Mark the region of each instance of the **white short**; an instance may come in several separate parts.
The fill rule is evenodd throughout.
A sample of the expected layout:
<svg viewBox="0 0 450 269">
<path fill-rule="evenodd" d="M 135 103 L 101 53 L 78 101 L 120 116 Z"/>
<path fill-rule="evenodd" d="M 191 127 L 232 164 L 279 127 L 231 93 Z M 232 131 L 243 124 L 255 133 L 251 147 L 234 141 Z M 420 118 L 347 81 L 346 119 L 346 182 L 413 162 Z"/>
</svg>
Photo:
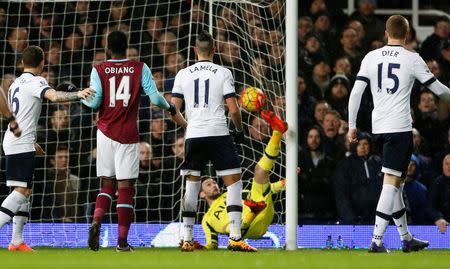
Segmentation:
<svg viewBox="0 0 450 269">
<path fill-rule="evenodd" d="M 107 137 L 99 130 L 97 130 L 97 159 L 96 168 L 98 177 L 114 177 L 118 180 L 129 179 L 134 179 L 138 178 L 139 172 L 139 143 L 129 144 L 122 144 Z"/>
</svg>

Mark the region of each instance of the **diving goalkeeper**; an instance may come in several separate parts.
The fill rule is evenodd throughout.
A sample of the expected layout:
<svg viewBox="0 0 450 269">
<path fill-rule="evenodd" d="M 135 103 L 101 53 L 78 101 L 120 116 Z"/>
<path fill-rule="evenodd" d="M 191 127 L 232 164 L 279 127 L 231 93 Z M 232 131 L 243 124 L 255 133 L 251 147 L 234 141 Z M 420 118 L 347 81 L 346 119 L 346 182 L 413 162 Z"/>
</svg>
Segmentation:
<svg viewBox="0 0 450 269">
<path fill-rule="evenodd" d="M 285 188 L 285 178 L 274 183 L 270 183 L 269 174 L 279 154 L 280 148 L 280 143 L 283 134 L 288 128 L 287 123 L 278 118 L 274 112 L 270 111 L 262 111 L 261 115 L 270 125 L 273 131 L 270 139 L 263 155 L 255 167 L 251 190 L 249 191 L 243 191 L 243 201 L 244 205 L 243 210 L 241 230 L 243 238 L 261 238 L 266 232 L 273 219 L 275 211 L 272 195 L 281 191 Z M 201 184 L 200 198 L 205 199 L 208 204 L 209 208 L 202 220 L 202 226 L 206 238 L 207 244 L 204 248 L 197 243 L 197 248 L 216 249 L 218 246 L 218 234 L 229 234 L 229 229 L 228 224 L 229 222 L 226 209 L 226 197 L 227 193 L 220 193 L 218 185 L 216 181 L 210 177 L 205 177 Z"/>
</svg>

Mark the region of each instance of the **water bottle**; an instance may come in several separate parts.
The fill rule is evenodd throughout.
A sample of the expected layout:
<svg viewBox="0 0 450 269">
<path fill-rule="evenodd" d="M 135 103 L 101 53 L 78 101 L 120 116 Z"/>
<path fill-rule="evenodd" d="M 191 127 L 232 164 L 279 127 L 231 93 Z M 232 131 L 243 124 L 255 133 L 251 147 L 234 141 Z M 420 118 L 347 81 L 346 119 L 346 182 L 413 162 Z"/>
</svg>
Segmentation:
<svg viewBox="0 0 450 269">
<path fill-rule="evenodd" d="M 328 235 L 326 242 L 326 249 L 331 249 L 333 248 L 333 244 L 332 237 L 331 235 Z"/>
<path fill-rule="evenodd" d="M 337 248 L 339 249 L 343 249 L 344 247 L 344 243 L 342 238 L 339 234 L 337 241 Z"/>
</svg>

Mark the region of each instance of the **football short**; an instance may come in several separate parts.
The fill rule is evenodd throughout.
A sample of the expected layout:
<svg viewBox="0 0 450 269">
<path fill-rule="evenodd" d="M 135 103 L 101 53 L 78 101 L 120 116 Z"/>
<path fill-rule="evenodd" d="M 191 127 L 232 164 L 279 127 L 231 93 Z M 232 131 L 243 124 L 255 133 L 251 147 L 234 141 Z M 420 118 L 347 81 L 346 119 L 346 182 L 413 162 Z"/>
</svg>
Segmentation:
<svg viewBox="0 0 450 269">
<path fill-rule="evenodd" d="M 28 152 L 10 155 L 6 155 L 6 182 L 7 186 L 12 187 L 22 187 L 31 189 L 34 176 L 35 164 L 35 151 L 32 152 Z"/>
<path fill-rule="evenodd" d="M 209 160 L 215 168 L 217 176 L 223 176 L 237 174 L 241 173 L 240 161 L 237 149 L 230 135 L 226 136 L 205 137 L 195 138 L 188 138 L 185 142 L 185 151 L 184 160 L 181 169 L 181 175 L 186 175 L 201 176 L 202 170 L 203 172 Z"/>
<path fill-rule="evenodd" d="M 138 178 L 139 172 L 139 143 L 127 144 L 122 144 L 107 137 L 99 130 L 97 130 L 97 160 L 96 164 L 97 174 L 98 177 L 114 177 L 118 180 L 129 179 L 134 179 Z"/>
<path fill-rule="evenodd" d="M 413 149 L 413 139 L 412 130 L 407 132 L 392 133 L 378 134 L 374 134 L 374 140 L 379 149 L 382 154 L 382 172 L 385 173 L 404 178 L 406 175 L 407 170 Z"/>
</svg>

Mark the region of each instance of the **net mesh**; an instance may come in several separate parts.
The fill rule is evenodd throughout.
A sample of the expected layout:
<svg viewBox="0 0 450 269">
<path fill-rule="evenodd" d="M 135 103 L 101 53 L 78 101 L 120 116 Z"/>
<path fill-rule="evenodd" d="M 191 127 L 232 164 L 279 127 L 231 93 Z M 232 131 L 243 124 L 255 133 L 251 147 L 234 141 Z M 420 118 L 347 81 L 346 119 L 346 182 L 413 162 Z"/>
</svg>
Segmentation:
<svg viewBox="0 0 450 269">
<path fill-rule="evenodd" d="M 20 75 L 23 69 L 20 63 L 21 52 L 27 45 L 39 45 L 44 49 L 46 63 L 43 75 L 52 87 L 64 82 L 71 82 L 78 88 L 88 87 L 92 66 L 106 59 L 105 48 L 105 38 L 110 31 L 118 29 L 126 32 L 131 42 L 127 57 L 145 62 L 151 69 L 158 89 L 169 99 L 176 72 L 195 61 L 193 46 L 196 34 L 212 23 L 217 52 L 214 62 L 229 68 L 234 75 L 237 92 L 247 86 L 262 88 L 270 102 L 269 106 L 284 118 L 284 50 L 285 46 L 284 15 L 285 1 L 214 1 L 212 21 L 209 16 L 209 5 L 208 1 L 170 0 L 111 1 L 46 2 L 11 2 L 0 3 L 0 32 L 2 36 L 0 48 L 0 73 L 2 80 L 2 87 L 6 92 L 14 78 Z M 91 222 L 96 197 L 100 186 L 95 174 L 96 144 L 96 112 L 77 103 L 54 104 L 44 101 L 37 132 L 37 142 L 46 150 L 46 155 L 38 157 L 33 187 L 31 221 L 54 222 L 66 221 Z M 139 125 L 141 136 L 141 162 L 140 174 L 136 184 L 136 221 L 162 223 L 178 220 L 183 183 L 179 171 L 182 160 L 184 145 L 183 131 L 172 123 L 166 115 L 150 104 L 148 98 L 141 98 Z M 247 142 L 240 147 L 242 161 L 244 186 L 250 187 L 254 166 L 262 155 L 270 134 L 269 126 L 256 114 L 244 113 L 243 118 L 247 133 Z M 284 174 L 285 155 L 283 150 L 270 176 L 272 181 L 279 180 Z M 284 212 L 282 193 L 275 201 L 276 212 L 275 223 L 282 223 Z M 4 180 L 0 180 L 0 201 L 9 193 Z M 116 216 L 113 209 L 105 221 L 116 222 Z M 2 121 L 2 137 L 6 128 L 6 122 Z M 0 176 L 4 177 L 4 157 Z M 206 210 L 203 203 L 201 210 Z M 211 166 L 209 172 L 213 174 Z"/>
</svg>

